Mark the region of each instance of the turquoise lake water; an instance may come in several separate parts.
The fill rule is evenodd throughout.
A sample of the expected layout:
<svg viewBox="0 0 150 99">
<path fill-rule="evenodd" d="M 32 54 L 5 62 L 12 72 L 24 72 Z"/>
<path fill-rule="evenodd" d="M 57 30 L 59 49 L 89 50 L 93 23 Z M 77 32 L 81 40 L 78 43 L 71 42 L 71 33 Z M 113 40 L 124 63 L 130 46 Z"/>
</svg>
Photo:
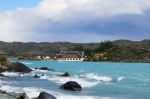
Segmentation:
<svg viewBox="0 0 150 99">
<path fill-rule="evenodd" d="M 40 92 L 44 91 L 49 93 L 53 95 L 59 99 L 150 99 L 150 64 L 148 63 L 126 63 L 96 62 L 67 62 L 47 61 L 18 61 L 22 63 L 23 63 L 34 70 L 32 73 L 27 74 L 19 76 L 18 77 L 19 73 L 8 72 L 4 72 L 4 74 L 10 76 L 8 79 L 4 80 L 5 81 L 0 80 L 0 89 L 5 90 L 8 92 L 26 92 L 27 94 L 30 98 L 38 96 Z M 82 87 L 84 89 L 80 92 L 68 91 L 60 89 L 58 88 L 63 84 L 67 82 L 68 81 L 75 81 L 79 83 Z M 37 70 L 33 69 L 36 67 L 48 67 L 48 68 L 56 70 L 56 72 Z M 66 72 L 67 72 L 72 76 L 70 77 L 60 77 L 58 76 Z M 44 74 L 44 76 L 40 78 L 33 78 L 34 74 L 40 75 Z"/>
</svg>

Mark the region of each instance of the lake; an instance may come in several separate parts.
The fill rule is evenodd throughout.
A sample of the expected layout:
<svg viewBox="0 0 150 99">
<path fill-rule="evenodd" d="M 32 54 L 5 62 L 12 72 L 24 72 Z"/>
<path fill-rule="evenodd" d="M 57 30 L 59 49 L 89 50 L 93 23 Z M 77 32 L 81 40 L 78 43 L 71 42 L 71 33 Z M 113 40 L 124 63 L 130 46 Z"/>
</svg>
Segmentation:
<svg viewBox="0 0 150 99">
<path fill-rule="evenodd" d="M 30 68 L 34 70 L 34 71 L 28 74 L 23 75 L 19 76 L 19 73 L 7 72 L 2 73 L 11 77 L 5 80 L 0 80 L 0 89 L 5 90 L 8 92 L 25 92 L 30 98 L 37 97 L 38 97 L 39 93 L 44 91 L 53 95 L 59 99 L 150 99 L 150 64 L 148 63 L 122 63 L 100 62 L 67 62 L 47 61 L 20 61 L 22 60 L 18 61 L 26 65 Z M 79 83 L 82 87 L 82 91 L 76 92 L 72 91 L 68 91 L 60 89 L 58 88 L 63 84 L 67 82 L 68 81 L 75 81 Z M 48 68 L 56 70 L 56 72 L 40 70 L 33 69 L 37 67 L 39 68 L 42 67 L 48 67 Z M 65 71 L 69 73 L 71 77 L 61 77 L 58 75 L 61 75 L 65 73 Z M 40 75 L 44 74 L 45 75 L 40 78 L 33 78 L 34 74 Z"/>
</svg>

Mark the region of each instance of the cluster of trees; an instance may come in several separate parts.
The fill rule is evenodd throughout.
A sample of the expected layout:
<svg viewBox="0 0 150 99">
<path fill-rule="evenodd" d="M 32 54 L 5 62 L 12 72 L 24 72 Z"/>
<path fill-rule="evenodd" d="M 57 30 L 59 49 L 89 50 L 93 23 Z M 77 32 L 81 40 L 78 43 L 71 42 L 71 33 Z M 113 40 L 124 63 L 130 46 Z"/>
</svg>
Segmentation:
<svg viewBox="0 0 150 99">
<path fill-rule="evenodd" d="M 103 41 L 105 42 L 101 42 L 98 47 L 92 49 L 83 47 L 82 45 L 77 46 L 72 49 L 73 50 L 83 50 L 88 57 L 87 56 L 87 61 L 116 61 L 120 62 L 118 61 L 127 62 L 149 62 L 150 60 L 149 58 L 150 54 L 148 48 L 149 50 L 150 46 L 148 47 L 146 45 L 137 45 L 139 46 L 135 45 L 131 45 L 133 44 L 127 46 L 119 45 L 112 44 L 114 43 L 110 41 Z M 147 48 L 148 49 L 142 48 L 146 46 Z"/>
</svg>

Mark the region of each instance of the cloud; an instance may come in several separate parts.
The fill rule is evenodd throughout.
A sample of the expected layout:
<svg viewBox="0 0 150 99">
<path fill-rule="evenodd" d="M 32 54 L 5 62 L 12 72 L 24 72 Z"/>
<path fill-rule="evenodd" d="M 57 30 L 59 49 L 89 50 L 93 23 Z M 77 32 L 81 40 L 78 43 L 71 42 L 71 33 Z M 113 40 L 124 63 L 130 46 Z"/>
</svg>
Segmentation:
<svg viewBox="0 0 150 99">
<path fill-rule="evenodd" d="M 148 26 L 150 25 L 149 21 L 150 21 L 149 17 L 150 1 L 148 0 L 110 0 L 54 0 L 42 0 L 36 7 L 28 8 L 18 8 L 13 11 L 6 11 L 0 13 L 0 39 L 6 41 L 38 41 L 36 42 L 43 41 L 51 41 L 49 42 L 58 41 L 83 42 L 97 42 L 109 39 L 112 40 L 125 38 L 123 39 L 129 39 L 136 40 L 141 39 L 148 38 L 150 30 Z M 141 34 L 145 33 L 145 36 Z"/>
</svg>

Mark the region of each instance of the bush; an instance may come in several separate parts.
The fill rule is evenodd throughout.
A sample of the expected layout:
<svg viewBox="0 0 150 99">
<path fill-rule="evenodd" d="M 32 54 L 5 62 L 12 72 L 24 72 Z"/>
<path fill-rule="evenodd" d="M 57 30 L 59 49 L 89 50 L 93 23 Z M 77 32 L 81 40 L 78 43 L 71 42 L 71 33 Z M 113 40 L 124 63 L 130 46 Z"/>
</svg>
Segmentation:
<svg viewBox="0 0 150 99">
<path fill-rule="evenodd" d="M 5 62 L 7 59 L 5 56 L 0 56 L 0 62 Z"/>
</svg>

